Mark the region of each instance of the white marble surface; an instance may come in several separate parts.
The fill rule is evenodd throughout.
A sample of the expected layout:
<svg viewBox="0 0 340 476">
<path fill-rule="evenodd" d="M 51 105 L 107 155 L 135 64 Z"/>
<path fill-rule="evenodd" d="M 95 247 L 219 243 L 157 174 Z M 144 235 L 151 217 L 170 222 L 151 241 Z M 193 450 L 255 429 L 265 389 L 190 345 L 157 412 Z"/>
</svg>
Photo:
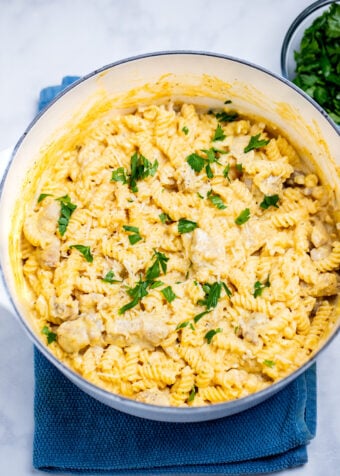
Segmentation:
<svg viewBox="0 0 340 476">
<path fill-rule="evenodd" d="M 89 0 L 0 0 L 0 151 L 15 143 L 35 113 L 39 90 L 46 85 L 59 83 L 64 74 L 82 75 L 100 66 L 128 56 L 154 51 L 170 49 L 187 49 L 204 50 L 233 55 L 259 64 L 279 74 L 280 48 L 285 32 L 296 15 L 312 2 L 305 0 Z M 3 290 L 0 285 L 0 475 L 26 476 L 38 473 L 32 469 L 33 399 L 33 385 L 32 346 L 8 308 Z M 340 474 L 340 418 L 339 403 L 340 387 L 339 374 L 340 354 L 338 337 L 320 357 L 318 365 L 318 424 L 317 435 L 308 448 L 309 462 L 304 467 L 279 473 L 285 476 L 335 476 Z"/>
</svg>

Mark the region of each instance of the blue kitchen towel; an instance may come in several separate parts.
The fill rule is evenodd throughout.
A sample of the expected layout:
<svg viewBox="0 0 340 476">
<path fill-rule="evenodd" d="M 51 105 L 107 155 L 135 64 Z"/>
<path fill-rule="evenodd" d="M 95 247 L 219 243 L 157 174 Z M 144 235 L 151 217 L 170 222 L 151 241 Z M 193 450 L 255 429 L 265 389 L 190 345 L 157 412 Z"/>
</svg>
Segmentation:
<svg viewBox="0 0 340 476">
<path fill-rule="evenodd" d="M 210 474 L 239 475 L 267 473 L 301 465 L 307 462 L 306 444 L 315 436 L 316 424 L 316 369 L 314 365 L 282 390 L 264 402 L 242 413 L 212 421 L 197 423 L 170 423 L 151 421 L 128 415 L 106 406 L 81 391 L 53 366 L 39 351 L 35 349 L 35 399 L 34 404 L 35 426 L 33 456 L 34 467 L 47 472 L 124 475 Z M 41 110 L 59 92 L 74 81 L 77 77 L 65 77 L 61 86 L 45 88 L 41 93 L 39 106 Z"/>
</svg>

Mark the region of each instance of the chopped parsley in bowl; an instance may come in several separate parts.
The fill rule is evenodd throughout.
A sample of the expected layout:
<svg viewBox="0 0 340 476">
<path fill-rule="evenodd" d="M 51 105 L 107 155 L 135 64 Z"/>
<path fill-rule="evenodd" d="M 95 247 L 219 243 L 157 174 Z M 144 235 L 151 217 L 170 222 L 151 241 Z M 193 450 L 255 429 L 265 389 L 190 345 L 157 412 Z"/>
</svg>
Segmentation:
<svg viewBox="0 0 340 476">
<path fill-rule="evenodd" d="M 335 123 L 340 125 L 340 2 L 328 1 L 317 1 L 304 10 L 295 20 L 288 31 L 284 40 L 281 55 L 281 64 L 282 74 L 293 82 L 321 105 Z"/>
</svg>

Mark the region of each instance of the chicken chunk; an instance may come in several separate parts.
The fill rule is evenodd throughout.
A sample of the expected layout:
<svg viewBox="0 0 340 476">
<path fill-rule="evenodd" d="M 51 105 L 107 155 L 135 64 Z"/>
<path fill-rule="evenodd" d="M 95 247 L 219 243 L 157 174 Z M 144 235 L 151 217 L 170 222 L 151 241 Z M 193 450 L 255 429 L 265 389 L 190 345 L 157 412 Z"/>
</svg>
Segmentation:
<svg viewBox="0 0 340 476">
<path fill-rule="evenodd" d="M 62 323 L 59 327 L 57 331 L 59 345 L 68 353 L 78 352 L 89 345 L 95 345 L 101 342 L 102 322 L 94 315 L 89 315 L 87 316 L 82 316 L 75 320 Z"/>
<path fill-rule="evenodd" d="M 136 398 L 136 401 L 162 406 L 169 406 L 170 404 L 169 398 L 168 395 L 156 388 L 151 388 L 153 389 L 146 390 L 139 393 Z"/>
</svg>

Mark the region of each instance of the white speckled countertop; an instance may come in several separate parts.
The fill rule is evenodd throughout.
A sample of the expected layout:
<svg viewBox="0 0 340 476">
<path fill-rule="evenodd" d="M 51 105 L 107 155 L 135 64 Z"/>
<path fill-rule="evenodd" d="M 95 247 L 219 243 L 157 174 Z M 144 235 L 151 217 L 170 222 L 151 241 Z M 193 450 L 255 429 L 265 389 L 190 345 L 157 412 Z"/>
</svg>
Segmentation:
<svg viewBox="0 0 340 476">
<path fill-rule="evenodd" d="M 48 85 L 59 83 L 63 75 L 82 75 L 108 63 L 133 55 L 154 51 L 176 49 L 203 50 L 232 55 L 259 64 L 279 74 L 280 49 L 284 35 L 292 20 L 312 1 L 305 0 L 82 0 L 0 0 L 0 151 L 14 144 L 35 114 L 39 90 Z M 26 476 L 38 474 L 32 467 L 33 405 L 33 357 L 31 344 L 8 308 L 7 299 L 0 284 L 0 474 L 8 476 Z M 339 337 L 320 356 L 318 363 L 318 427 L 316 436 L 309 446 L 309 463 L 303 467 L 279 473 L 285 476 L 335 476 L 340 474 L 340 416 L 339 405 L 340 383 L 338 366 L 340 362 Z"/>
</svg>

